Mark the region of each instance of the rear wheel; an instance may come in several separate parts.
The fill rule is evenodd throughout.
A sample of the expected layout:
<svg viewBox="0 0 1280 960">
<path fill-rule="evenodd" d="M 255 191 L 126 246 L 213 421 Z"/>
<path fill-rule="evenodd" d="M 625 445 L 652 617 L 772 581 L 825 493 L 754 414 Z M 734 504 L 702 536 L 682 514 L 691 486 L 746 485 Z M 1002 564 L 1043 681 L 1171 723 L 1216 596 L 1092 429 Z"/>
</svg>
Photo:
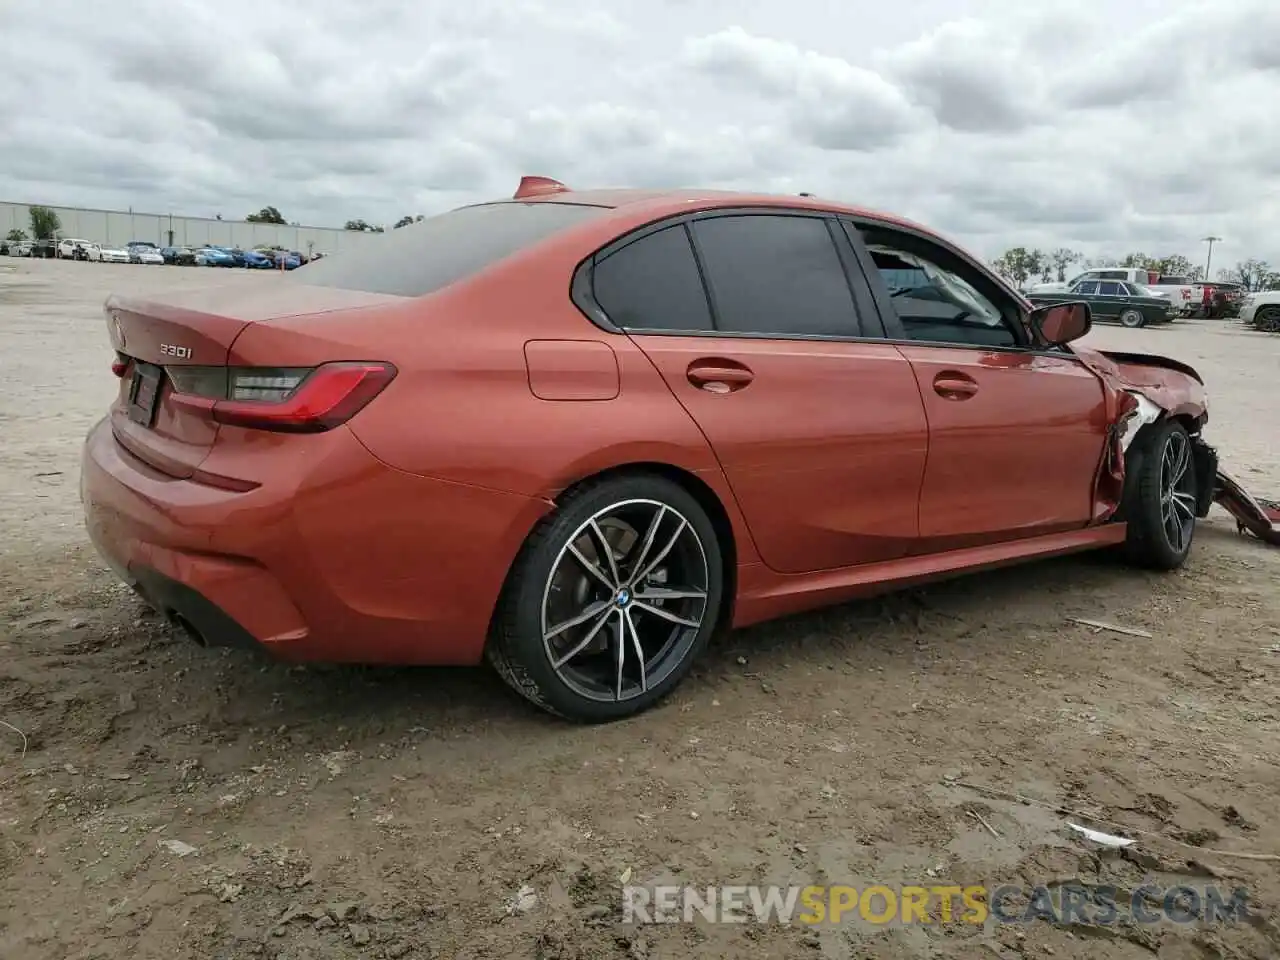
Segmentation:
<svg viewBox="0 0 1280 960">
<path fill-rule="evenodd" d="M 1124 327 L 1136 328 L 1146 326 L 1146 319 L 1140 310 L 1130 308 L 1123 311 L 1119 317 L 1119 321 Z"/>
<path fill-rule="evenodd" d="M 1127 468 L 1130 472 L 1127 486 L 1125 518 L 1128 524 L 1125 553 L 1131 563 L 1152 569 L 1171 570 L 1182 566 L 1188 555 L 1195 532 L 1197 507 L 1197 478 L 1190 435 L 1180 423 L 1171 420 L 1154 424 L 1135 440 L 1136 449 L 1131 451 Z"/>
<path fill-rule="evenodd" d="M 696 499 L 677 484 L 658 476 L 638 475 L 605 479 L 574 491 L 553 516 L 531 535 L 518 557 L 503 596 L 487 651 L 489 661 L 508 684 L 539 707 L 573 720 L 599 723 L 639 713 L 663 699 L 683 678 L 715 628 L 723 590 L 722 556 L 713 526 Z"/>
</svg>

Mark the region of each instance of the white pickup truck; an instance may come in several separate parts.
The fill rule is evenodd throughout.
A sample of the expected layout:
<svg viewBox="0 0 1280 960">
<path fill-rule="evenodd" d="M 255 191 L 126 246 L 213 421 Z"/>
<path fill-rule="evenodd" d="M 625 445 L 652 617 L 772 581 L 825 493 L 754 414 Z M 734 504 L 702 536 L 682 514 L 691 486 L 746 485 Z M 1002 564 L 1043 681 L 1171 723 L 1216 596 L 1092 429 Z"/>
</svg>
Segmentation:
<svg viewBox="0 0 1280 960">
<path fill-rule="evenodd" d="M 1195 299 L 1196 288 L 1188 278 L 1160 276 L 1144 268 L 1115 268 L 1093 268 L 1065 282 L 1044 282 L 1029 286 L 1027 293 L 1058 293 L 1065 292 L 1079 282 L 1085 280 L 1112 280 L 1142 285 L 1156 294 L 1168 297 L 1179 315 L 1191 315 L 1199 306 L 1199 301 Z"/>
</svg>

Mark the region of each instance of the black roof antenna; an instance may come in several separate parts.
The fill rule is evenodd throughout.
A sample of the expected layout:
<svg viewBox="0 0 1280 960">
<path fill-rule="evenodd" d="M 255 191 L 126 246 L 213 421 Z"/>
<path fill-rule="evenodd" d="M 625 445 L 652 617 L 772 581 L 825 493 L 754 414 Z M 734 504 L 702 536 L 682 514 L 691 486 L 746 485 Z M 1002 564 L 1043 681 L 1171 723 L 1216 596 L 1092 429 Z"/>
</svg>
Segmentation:
<svg viewBox="0 0 1280 960">
<path fill-rule="evenodd" d="M 808 192 L 801 192 L 800 191 L 799 196 L 804 197 L 812 197 L 813 195 L 812 193 Z"/>
</svg>

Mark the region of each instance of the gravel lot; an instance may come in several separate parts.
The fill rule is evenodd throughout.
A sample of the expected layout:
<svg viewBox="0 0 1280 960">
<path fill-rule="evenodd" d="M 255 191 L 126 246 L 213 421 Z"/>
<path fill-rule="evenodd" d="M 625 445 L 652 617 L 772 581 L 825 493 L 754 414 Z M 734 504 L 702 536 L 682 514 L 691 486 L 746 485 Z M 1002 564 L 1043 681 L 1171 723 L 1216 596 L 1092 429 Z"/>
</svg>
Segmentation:
<svg viewBox="0 0 1280 960">
<path fill-rule="evenodd" d="M 1280 852 L 1280 738 L 1280 552 L 1239 537 L 1221 512 L 1202 526 L 1190 565 L 1175 576 L 1137 573 L 1098 556 L 1058 561 L 959 581 L 740 632 L 718 647 L 662 709 L 608 728 L 571 728 L 527 709 L 484 670 L 288 669 L 239 653 L 204 652 L 176 636 L 108 575 L 83 536 L 76 488 L 79 444 L 114 390 L 100 302 L 111 289 L 156 291 L 208 282 L 273 283 L 277 274 L 0 259 L 0 719 L 27 736 L 0 726 L 0 957 L 30 960 L 77 958 L 606 958 L 709 957 L 1184 958 L 1275 957 L 1280 947 L 1277 865 L 1209 851 Z M 1045 883 L 1072 878 L 1136 888 L 1150 875 L 1158 882 L 1249 887 L 1255 922 L 1232 926 L 810 928 L 767 925 L 628 927 L 618 918 L 618 878 L 629 868 L 636 883 L 667 876 L 686 883 Z M 1098 328 L 1091 342 L 1172 355 L 1198 366 L 1211 386 L 1211 436 L 1229 466 L 1261 495 L 1280 494 L 1280 457 L 1274 421 L 1280 340 L 1220 322 L 1181 322 L 1167 329 Z M 1070 834 L 1054 806 L 1084 811 L 1150 834 L 1131 856 L 1103 855 Z M 1150 630 L 1147 640 L 1075 625 L 1071 616 Z M 510 898 L 526 884 L 538 900 L 508 916 Z M 1037 803 L 1002 800 L 957 781 L 1024 795 Z"/>
</svg>

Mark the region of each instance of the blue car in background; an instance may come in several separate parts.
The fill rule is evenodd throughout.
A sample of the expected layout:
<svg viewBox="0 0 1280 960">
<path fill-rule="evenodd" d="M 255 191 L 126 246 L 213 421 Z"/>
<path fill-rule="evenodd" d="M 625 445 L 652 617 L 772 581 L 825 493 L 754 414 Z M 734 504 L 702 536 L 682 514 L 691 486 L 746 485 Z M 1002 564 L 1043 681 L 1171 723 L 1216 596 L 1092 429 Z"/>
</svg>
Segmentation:
<svg viewBox="0 0 1280 960">
<path fill-rule="evenodd" d="M 235 260 L 232 254 L 221 248 L 212 246 L 201 247 L 196 252 L 196 264 L 204 266 L 218 266 L 229 267 L 235 265 Z"/>
<path fill-rule="evenodd" d="M 232 259 L 232 266 L 241 267 L 245 265 L 244 252 L 238 248 L 219 245 L 215 248 L 228 254 Z"/>
<path fill-rule="evenodd" d="M 269 256 L 258 250 L 243 250 L 244 267 L 255 269 L 275 269 L 277 265 L 275 261 L 274 257 Z"/>
</svg>

